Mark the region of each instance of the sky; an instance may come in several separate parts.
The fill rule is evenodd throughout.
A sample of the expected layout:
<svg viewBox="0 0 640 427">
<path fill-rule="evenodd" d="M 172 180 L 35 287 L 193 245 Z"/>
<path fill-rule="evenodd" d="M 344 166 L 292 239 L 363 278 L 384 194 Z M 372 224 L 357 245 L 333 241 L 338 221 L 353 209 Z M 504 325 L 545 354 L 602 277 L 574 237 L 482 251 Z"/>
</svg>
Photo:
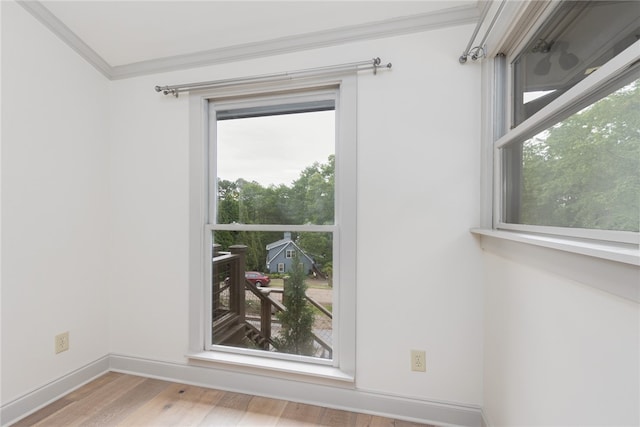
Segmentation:
<svg viewBox="0 0 640 427">
<path fill-rule="evenodd" d="M 315 162 L 326 163 L 328 156 L 335 153 L 335 111 L 314 112 L 217 121 L 217 166 L 219 178 L 234 181 L 240 178 L 250 181 L 255 181 L 264 186 L 284 184 L 288 186 L 299 177 L 301 171 Z"/>
</svg>

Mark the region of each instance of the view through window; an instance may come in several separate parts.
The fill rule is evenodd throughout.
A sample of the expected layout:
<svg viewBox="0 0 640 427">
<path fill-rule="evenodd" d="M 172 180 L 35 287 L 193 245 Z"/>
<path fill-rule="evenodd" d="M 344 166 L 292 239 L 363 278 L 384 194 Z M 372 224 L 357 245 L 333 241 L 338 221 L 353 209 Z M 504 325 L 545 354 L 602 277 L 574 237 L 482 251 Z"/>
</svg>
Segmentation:
<svg viewBox="0 0 640 427">
<path fill-rule="evenodd" d="M 333 285 L 335 210 L 335 102 L 332 98 L 319 100 L 244 108 L 216 106 L 215 153 L 216 188 L 214 198 L 215 224 L 211 226 L 214 245 L 211 291 L 211 345 L 256 350 L 283 355 L 306 356 L 320 360 L 331 360 L 333 356 Z"/>
<path fill-rule="evenodd" d="M 511 57 L 512 84 L 511 99 L 514 108 L 512 118 L 513 128 L 502 138 L 498 146 L 501 164 L 501 207 L 498 227 L 502 228 L 623 242 L 636 241 L 640 225 L 640 146 L 639 121 L 640 101 L 638 49 L 638 37 L 640 30 L 637 2 L 625 1 L 565 1 L 559 3 L 538 29 L 528 39 L 522 50 Z"/>
<path fill-rule="evenodd" d="M 520 166 L 509 170 L 521 176 L 506 178 L 511 181 L 520 181 L 518 215 L 508 216 L 507 221 L 521 224 L 639 232 L 640 221 L 640 136 L 638 132 L 640 121 L 640 80 L 635 80 L 564 120 L 526 140 L 506 147 L 507 158 L 512 158 L 508 152 L 518 151 L 521 162 Z"/>
</svg>

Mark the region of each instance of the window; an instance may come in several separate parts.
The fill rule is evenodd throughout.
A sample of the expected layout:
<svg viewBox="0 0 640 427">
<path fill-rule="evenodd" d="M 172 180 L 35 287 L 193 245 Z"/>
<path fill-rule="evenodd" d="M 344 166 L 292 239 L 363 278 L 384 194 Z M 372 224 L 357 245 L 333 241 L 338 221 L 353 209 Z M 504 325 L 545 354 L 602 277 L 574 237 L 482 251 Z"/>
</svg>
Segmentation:
<svg viewBox="0 0 640 427">
<path fill-rule="evenodd" d="M 564 1 L 554 8 L 521 45 L 521 49 L 508 56 L 506 63 L 499 57 L 495 66 L 498 72 L 506 66 L 511 70 L 511 94 L 502 113 L 510 116 L 511 129 L 496 141 L 498 173 L 496 183 L 497 208 L 494 217 L 496 228 L 537 232 L 637 244 L 640 221 L 640 136 L 638 132 L 638 112 L 640 108 L 640 75 L 638 63 L 640 56 L 640 21 L 636 2 L 582 1 Z"/>
<path fill-rule="evenodd" d="M 190 357 L 196 359 L 311 375 L 353 381 L 355 354 L 355 74 L 337 76 L 326 77 L 223 88 L 194 94 L 190 98 L 192 119 L 192 187 L 202 189 L 192 193 L 192 206 L 200 206 L 199 218 L 192 214 L 192 241 L 199 240 L 201 246 L 192 245 L 192 254 L 199 253 L 199 262 L 192 258 Z"/>
</svg>

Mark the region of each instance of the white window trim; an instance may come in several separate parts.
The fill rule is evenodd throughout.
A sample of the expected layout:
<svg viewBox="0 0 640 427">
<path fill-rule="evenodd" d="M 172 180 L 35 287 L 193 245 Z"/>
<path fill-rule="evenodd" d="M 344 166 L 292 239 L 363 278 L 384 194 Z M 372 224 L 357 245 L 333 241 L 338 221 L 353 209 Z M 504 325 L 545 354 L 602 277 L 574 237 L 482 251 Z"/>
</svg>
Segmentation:
<svg viewBox="0 0 640 427">
<path fill-rule="evenodd" d="M 355 377 L 356 235 L 356 133 L 357 77 L 354 71 L 340 76 L 335 76 L 293 79 L 289 81 L 228 87 L 222 89 L 193 92 L 189 95 L 190 147 L 189 284 L 189 349 L 186 355 L 192 363 L 209 362 L 213 365 L 224 364 L 234 368 L 255 373 L 257 369 L 266 375 L 299 376 L 307 381 L 325 381 L 353 382 Z M 336 99 L 336 164 L 335 215 L 334 254 L 338 254 L 334 273 L 334 339 L 333 366 L 300 362 L 295 360 L 271 359 L 243 352 L 231 353 L 224 351 L 206 351 L 205 327 L 206 305 L 206 279 L 211 265 L 204 260 L 211 259 L 211 249 L 207 235 L 214 208 L 209 204 L 208 189 L 212 179 L 208 175 L 209 153 L 208 146 L 212 129 L 209 125 L 209 100 L 248 95 L 255 98 L 262 96 L 327 89 L 338 88 Z M 261 230 L 296 231 L 296 228 L 312 231 L 325 226 L 255 226 Z M 219 228 L 235 227 L 231 224 Z"/>
<path fill-rule="evenodd" d="M 518 126 L 518 128 L 506 133 L 506 129 L 510 121 L 503 112 L 512 110 L 509 98 L 504 96 L 511 84 L 511 75 L 505 67 L 501 68 L 496 56 L 501 53 L 510 56 L 521 50 L 531 36 L 561 2 L 555 0 L 544 2 L 508 2 L 487 42 L 487 57 L 482 63 L 482 96 L 481 205 L 480 226 L 470 231 L 480 238 L 483 248 L 505 257 L 536 264 L 551 270 L 557 269 L 562 258 L 570 261 L 570 268 L 562 269 L 563 275 L 622 297 L 640 302 L 640 250 L 638 233 L 597 230 L 580 230 L 556 227 L 520 226 L 501 222 L 499 215 L 502 211 L 500 196 L 501 186 L 501 177 L 499 148 L 540 126 L 558 113 L 566 103 L 586 101 L 589 93 L 638 60 L 640 49 L 639 41 Z M 598 272 L 594 271 L 593 265 L 598 265 Z M 536 255 L 535 259 L 524 255 Z M 537 249 L 533 253 L 528 247 Z M 530 23 L 539 19 L 534 25 Z"/>
</svg>

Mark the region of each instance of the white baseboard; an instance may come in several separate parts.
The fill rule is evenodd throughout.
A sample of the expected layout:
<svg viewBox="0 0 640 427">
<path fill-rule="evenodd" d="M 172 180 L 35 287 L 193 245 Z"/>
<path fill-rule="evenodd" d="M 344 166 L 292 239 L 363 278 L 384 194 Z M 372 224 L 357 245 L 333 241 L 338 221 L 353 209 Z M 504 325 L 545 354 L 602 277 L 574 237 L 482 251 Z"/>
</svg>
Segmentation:
<svg viewBox="0 0 640 427">
<path fill-rule="evenodd" d="M 109 356 L 107 355 L 78 369 L 3 405 L 0 408 L 0 425 L 6 426 L 19 420 L 25 417 L 74 390 L 109 371 Z"/>
<path fill-rule="evenodd" d="M 108 355 L 14 400 L 3 405 L 0 409 L 0 425 L 6 426 L 23 418 L 108 371 L 112 371 L 194 385 L 262 396 L 382 416 L 416 422 L 434 424 L 440 426 L 478 427 L 487 425 L 480 408 L 461 406 L 381 394 L 350 387 L 341 387 L 296 381 L 289 379 L 265 376 L 208 367 L 158 361 L 119 355 Z"/>
<path fill-rule="evenodd" d="M 295 381 L 288 379 L 251 374 L 215 368 L 183 364 L 162 362 L 118 355 L 110 355 L 111 371 L 133 374 L 187 384 L 274 398 L 382 416 L 416 422 L 448 426 L 480 427 L 482 423 L 481 409 L 474 407 L 466 407 L 362 391 L 356 388 L 344 387 L 335 387 L 327 385 Z"/>
</svg>

